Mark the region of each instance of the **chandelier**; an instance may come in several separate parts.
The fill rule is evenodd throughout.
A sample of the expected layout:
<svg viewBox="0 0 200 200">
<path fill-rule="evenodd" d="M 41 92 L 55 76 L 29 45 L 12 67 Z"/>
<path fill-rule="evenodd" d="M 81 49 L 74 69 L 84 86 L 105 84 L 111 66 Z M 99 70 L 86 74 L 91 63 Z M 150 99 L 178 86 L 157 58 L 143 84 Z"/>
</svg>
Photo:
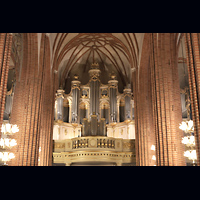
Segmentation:
<svg viewBox="0 0 200 200">
<path fill-rule="evenodd" d="M 195 164 L 195 160 L 197 160 L 197 157 L 195 147 L 195 141 L 194 134 L 193 136 L 194 130 L 193 121 L 191 120 L 187 121 L 183 121 L 180 125 L 179 128 L 185 132 L 186 136 L 182 138 L 182 143 L 185 144 L 186 148 L 186 151 L 184 152 L 184 156 L 188 158 L 188 159 L 193 161 L 193 165 Z"/>
<path fill-rule="evenodd" d="M 192 136 L 186 136 L 182 138 L 182 143 L 186 145 L 188 147 L 196 146 L 195 145 L 195 141 L 194 136 L 190 135 Z"/>
<path fill-rule="evenodd" d="M 19 132 L 19 129 L 17 125 L 13 125 L 9 123 L 3 123 L 1 128 L 1 132 L 5 135 L 12 135 L 17 132 Z"/>
<path fill-rule="evenodd" d="M 193 121 L 191 120 L 187 121 L 183 121 L 180 125 L 179 128 L 185 132 L 186 133 L 192 133 L 194 130 Z"/>
<path fill-rule="evenodd" d="M 196 159 L 197 159 L 196 150 L 188 150 L 184 152 L 184 156 L 187 157 L 189 158 L 187 159 L 193 160 L 193 164 L 194 164 Z"/>
<path fill-rule="evenodd" d="M 0 161 L 1 159 L 4 163 L 5 166 L 7 164 L 5 163 L 9 161 L 14 158 L 15 158 L 15 156 L 14 154 L 7 151 L 8 150 L 10 150 L 13 146 L 17 145 L 17 143 L 15 139 L 8 138 L 10 137 L 10 136 L 19 131 L 19 129 L 17 125 L 13 125 L 9 123 L 3 123 L 1 128 L 1 132 L 0 145 L 1 152 L 0 153 Z"/>
<path fill-rule="evenodd" d="M 0 152 L 0 158 L 4 163 L 5 166 L 7 164 L 5 163 L 9 161 L 14 158 L 15 158 L 14 154 L 9 152 Z"/>
<path fill-rule="evenodd" d="M 11 148 L 17 144 L 15 139 L 5 138 L 1 138 L 0 140 L 0 144 L 1 148 L 3 148 L 4 149 L 8 147 L 9 148 Z"/>
</svg>

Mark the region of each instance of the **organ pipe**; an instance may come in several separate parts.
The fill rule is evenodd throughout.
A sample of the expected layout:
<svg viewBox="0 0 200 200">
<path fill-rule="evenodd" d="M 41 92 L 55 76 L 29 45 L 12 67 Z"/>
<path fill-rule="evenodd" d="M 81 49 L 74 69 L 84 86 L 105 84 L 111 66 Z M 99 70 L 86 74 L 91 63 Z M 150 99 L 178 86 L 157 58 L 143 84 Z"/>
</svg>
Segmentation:
<svg viewBox="0 0 200 200">
<path fill-rule="evenodd" d="M 115 80 L 115 76 L 112 76 L 110 77 L 114 79 L 112 80 L 111 80 L 107 83 L 109 83 L 110 104 L 110 120 L 111 124 L 113 122 L 117 122 L 117 113 L 118 115 L 117 110 L 117 90 L 118 82 L 119 81 Z"/>
<path fill-rule="evenodd" d="M 79 123 L 80 119 L 78 116 L 79 110 L 79 105 L 80 89 L 80 83 L 82 82 L 78 81 L 78 77 L 76 74 L 74 77 L 75 79 L 76 80 L 72 81 L 72 102 L 71 117 L 71 122 L 74 123 Z"/>
<path fill-rule="evenodd" d="M 97 64 L 93 64 L 92 67 L 93 68 L 89 70 L 90 78 L 90 116 L 92 116 L 94 112 L 96 116 L 97 114 L 97 117 L 98 121 L 100 117 L 99 114 L 99 101 L 100 95 L 99 97 L 100 87 L 100 82 L 99 78 L 100 74 L 100 69 L 99 71 L 98 66 Z"/>
<path fill-rule="evenodd" d="M 56 105 L 56 109 L 57 113 L 56 120 L 60 120 L 63 121 L 63 106 L 64 94 L 64 90 L 60 89 L 58 91 L 57 89 L 56 98 L 57 103 Z"/>
<path fill-rule="evenodd" d="M 131 108 L 132 110 L 131 103 L 131 91 L 130 86 L 126 86 L 128 87 L 124 89 L 125 103 L 125 120 L 130 120 L 131 118 Z"/>
</svg>

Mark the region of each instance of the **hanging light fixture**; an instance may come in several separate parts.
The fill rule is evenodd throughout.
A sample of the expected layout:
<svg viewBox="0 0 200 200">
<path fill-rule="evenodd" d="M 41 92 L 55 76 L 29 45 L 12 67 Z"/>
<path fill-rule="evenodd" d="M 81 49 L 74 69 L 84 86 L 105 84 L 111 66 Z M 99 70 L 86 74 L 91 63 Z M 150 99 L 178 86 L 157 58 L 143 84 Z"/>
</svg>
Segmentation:
<svg viewBox="0 0 200 200">
<path fill-rule="evenodd" d="M 192 136 L 187 136 L 182 138 L 182 143 L 189 147 L 191 146 L 195 146 L 195 141 L 194 136 L 190 135 Z"/>
<path fill-rule="evenodd" d="M 186 145 L 187 150 L 184 152 L 184 156 L 188 158 L 188 159 L 193 161 L 193 165 L 195 165 L 195 160 L 197 160 L 197 157 L 195 147 L 195 139 L 194 135 L 192 135 L 194 131 L 194 128 L 193 121 L 191 120 L 187 121 L 183 121 L 180 125 L 179 128 L 185 132 L 186 136 L 182 138 L 182 143 Z"/>
<path fill-rule="evenodd" d="M 3 123 L 1 129 L 1 133 L 0 144 L 0 148 L 4 151 L 0 152 L 0 158 L 4 163 L 5 166 L 6 164 L 6 162 L 11 160 L 11 159 L 15 158 L 15 155 L 12 153 L 6 151 L 9 150 L 14 146 L 18 144 L 17 143 L 15 139 L 13 139 L 9 138 L 10 135 L 14 135 L 13 134 L 18 132 L 19 130 L 18 126 L 17 125 L 13 125 L 9 123 Z"/>
<path fill-rule="evenodd" d="M 193 161 L 193 166 L 195 164 L 195 160 L 197 160 L 196 150 L 188 150 L 184 152 L 184 156 L 188 158 L 188 159 Z"/>
<path fill-rule="evenodd" d="M 15 133 L 19 132 L 19 129 L 17 125 L 13 125 L 9 123 L 3 123 L 1 128 L 1 132 L 5 135 L 11 135 Z"/>
<path fill-rule="evenodd" d="M 7 152 L 0 152 L 0 158 L 4 163 L 5 166 L 7 164 L 5 163 L 9 161 L 14 158 L 15 158 L 15 155 L 13 153 Z"/>
<path fill-rule="evenodd" d="M 152 145 L 151 148 L 151 150 L 155 151 L 155 145 Z"/>
<path fill-rule="evenodd" d="M 187 121 L 183 121 L 179 126 L 179 128 L 185 132 L 186 133 L 190 133 L 194 131 L 193 121 L 191 120 Z"/>
<path fill-rule="evenodd" d="M 156 160 L 156 158 L 154 154 L 152 157 L 152 160 Z"/>
<path fill-rule="evenodd" d="M 16 145 L 17 144 L 15 139 L 5 138 L 1 138 L 0 141 L 0 147 L 4 149 L 6 148 L 10 148 Z"/>
</svg>

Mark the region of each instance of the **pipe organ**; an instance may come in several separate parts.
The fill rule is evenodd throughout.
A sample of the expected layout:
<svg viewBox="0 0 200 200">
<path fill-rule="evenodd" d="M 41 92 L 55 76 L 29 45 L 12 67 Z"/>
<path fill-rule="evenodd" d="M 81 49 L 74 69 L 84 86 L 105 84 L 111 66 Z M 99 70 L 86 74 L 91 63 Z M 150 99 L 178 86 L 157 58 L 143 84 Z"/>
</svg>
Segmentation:
<svg viewBox="0 0 200 200">
<path fill-rule="evenodd" d="M 133 141 L 135 138 L 134 115 L 134 102 L 130 86 L 129 84 L 123 91 L 123 93 L 119 93 L 118 88 L 118 80 L 116 80 L 116 76 L 113 72 L 110 76 L 110 79 L 107 84 L 102 84 L 100 80 L 101 72 L 98 63 L 94 63 L 88 72 L 90 77 L 89 81 L 86 85 L 82 85 L 77 75 L 74 76 L 74 79 L 71 83 L 71 91 L 69 94 L 65 94 L 63 89 L 59 89 L 56 94 L 55 109 L 55 120 L 53 134 L 54 143 L 75 138 L 100 137 L 99 141 L 104 141 L 106 137 L 117 138 Z"/>
</svg>

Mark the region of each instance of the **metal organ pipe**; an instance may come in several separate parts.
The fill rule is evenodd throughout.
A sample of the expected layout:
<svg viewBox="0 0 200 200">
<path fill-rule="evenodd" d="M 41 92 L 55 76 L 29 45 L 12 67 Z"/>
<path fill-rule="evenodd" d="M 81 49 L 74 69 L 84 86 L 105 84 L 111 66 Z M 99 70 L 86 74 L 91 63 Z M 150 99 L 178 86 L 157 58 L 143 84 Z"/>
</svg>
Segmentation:
<svg viewBox="0 0 200 200">
<path fill-rule="evenodd" d="M 91 76 L 90 81 L 90 117 L 95 113 L 96 116 L 97 114 L 97 118 L 99 122 L 99 100 L 100 86 L 100 82 L 99 78 L 100 74 L 100 70 L 98 68 L 94 68 L 90 70 L 89 69 L 90 78 Z"/>
<path fill-rule="evenodd" d="M 71 116 L 72 121 L 70 122 L 75 123 L 79 123 L 79 119 L 78 115 L 79 111 L 79 105 L 80 89 L 80 81 L 76 80 L 75 80 L 73 81 L 72 82 L 72 107 L 71 114 L 72 118 Z M 77 78 L 79 77 L 75 76 L 76 79 L 79 79 Z"/>
<path fill-rule="evenodd" d="M 126 119 L 130 119 L 131 118 L 130 113 L 131 115 L 131 110 L 130 105 L 131 97 L 129 96 L 125 96 L 125 117 Z"/>
<path fill-rule="evenodd" d="M 110 122 L 117 122 L 117 87 L 118 81 L 116 80 L 111 80 L 108 82 L 110 85 Z"/>
<path fill-rule="evenodd" d="M 57 116 L 56 120 L 60 120 L 63 121 L 63 106 L 64 94 L 64 90 L 60 89 L 58 91 L 57 89 L 56 100 L 57 98 L 57 103 L 56 107 L 57 111 Z"/>
<path fill-rule="evenodd" d="M 79 90 L 80 89 L 76 88 L 72 90 L 73 97 L 72 98 L 72 122 L 74 123 L 78 123 L 78 112 L 79 106 L 78 108 L 79 101 L 79 97 L 78 99 L 79 95 Z"/>
<path fill-rule="evenodd" d="M 131 119 L 131 108 L 132 110 L 131 103 L 131 89 L 130 88 L 126 88 L 125 90 L 124 88 L 125 100 L 125 120 L 130 119 Z"/>
<path fill-rule="evenodd" d="M 58 115 L 57 113 L 58 120 L 63 120 L 63 100 L 61 97 L 57 99 L 57 111 Z"/>
<path fill-rule="evenodd" d="M 90 84 L 90 99 L 91 103 L 90 104 L 90 114 L 91 116 L 94 112 L 99 118 L 99 92 L 100 84 L 98 80 L 94 81 L 91 81 Z"/>
</svg>

